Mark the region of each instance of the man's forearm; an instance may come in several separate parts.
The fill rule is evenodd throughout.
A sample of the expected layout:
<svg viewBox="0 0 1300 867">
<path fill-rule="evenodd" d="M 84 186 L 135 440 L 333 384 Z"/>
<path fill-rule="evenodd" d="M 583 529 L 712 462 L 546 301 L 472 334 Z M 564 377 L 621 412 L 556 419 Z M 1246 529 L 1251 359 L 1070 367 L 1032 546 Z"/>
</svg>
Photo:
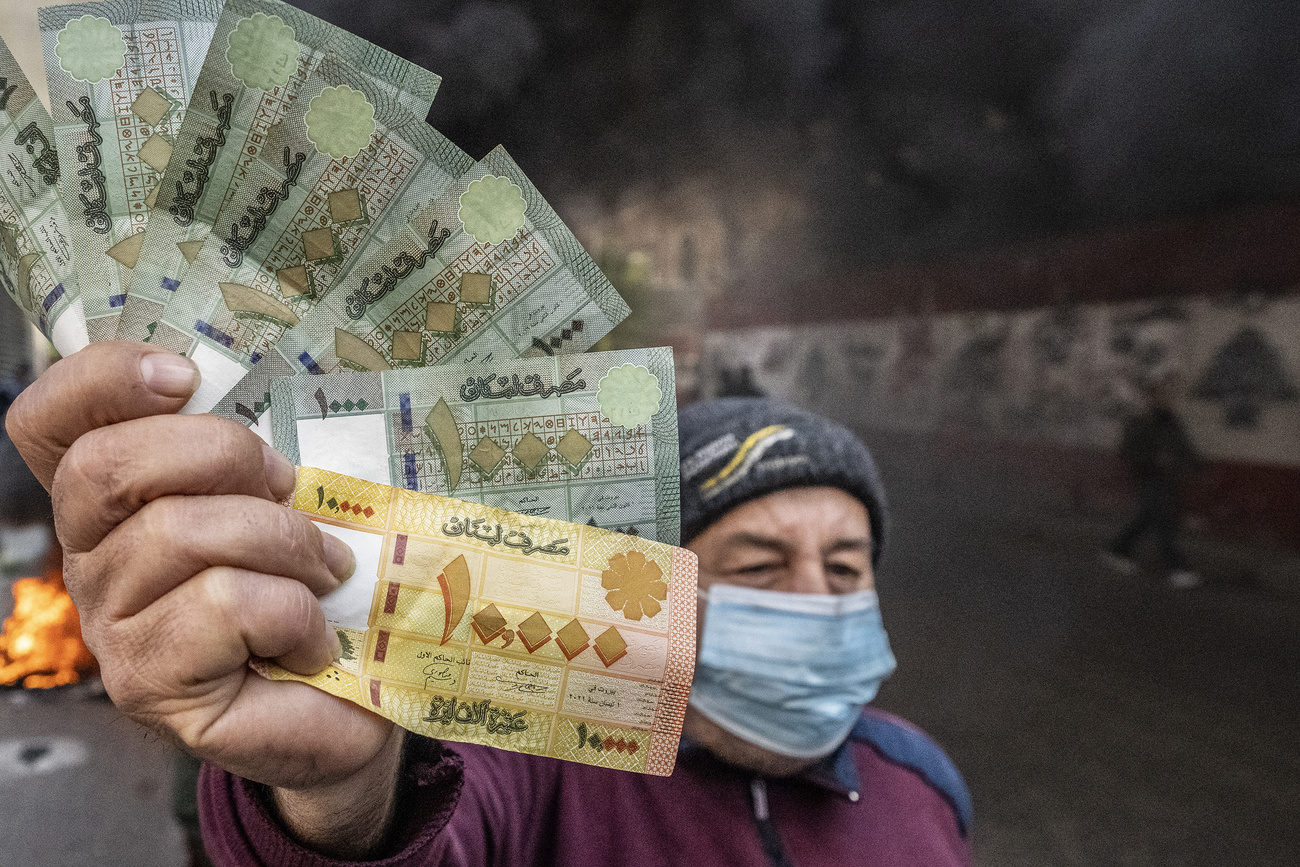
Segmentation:
<svg viewBox="0 0 1300 867">
<path fill-rule="evenodd" d="M 392 736 L 381 752 L 364 769 L 341 783 L 309 789 L 272 789 L 273 804 L 287 833 L 303 846 L 331 857 L 353 859 L 376 856 L 383 847 L 395 815 L 396 795 L 401 771 L 404 734 L 402 729 L 394 727 Z"/>
</svg>

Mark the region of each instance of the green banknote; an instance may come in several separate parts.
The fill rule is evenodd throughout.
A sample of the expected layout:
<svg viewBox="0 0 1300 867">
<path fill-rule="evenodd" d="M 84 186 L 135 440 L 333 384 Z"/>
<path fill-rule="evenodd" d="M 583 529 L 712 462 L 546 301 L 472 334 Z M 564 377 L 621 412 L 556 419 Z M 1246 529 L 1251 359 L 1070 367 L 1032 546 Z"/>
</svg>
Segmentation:
<svg viewBox="0 0 1300 867">
<path fill-rule="evenodd" d="M 505 151 L 497 148 L 406 222 L 393 240 L 364 263 L 358 265 L 262 358 L 252 372 L 217 407 L 218 414 L 256 420 L 269 398 L 270 382 L 282 375 L 505 361 L 529 355 L 549 355 L 585 351 L 627 316 L 629 309 L 580 244 Z"/>
<path fill-rule="evenodd" d="M 90 340 L 113 339 L 147 223 L 221 9 L 221 0 L 102 0 L 98 2 L 43 8 L 39 14 L 56 143 L 61 163 L 61 189 L 69 224 Z"/>
<path fill-rule="evenodd" d="M 512 512 L 613 529 L 676 545 L 679 539 L 679 461 L 672 351 L 666 347 L 398 370 L 281 378 L 272 387 L 273 444 L 294 461 L 397 487 L 467 500 Z"/>
<path fill-rule="evenodd" d="M 227 254 L 238 264 L 226 266 L 227 275 L 199 295 L 206 303 L 224 304 L 220 281 L 258 291 L 279 291 L 279 272 L 305 263 L 302 236 L 311 216 L 316 228 L 340 228 L 331 211 L 355 218 L 342 221 L 359 227 L 368 218 L 356 184 L 337 191 L 357 190 L 357 199 L 315 202 L 318 183 L 377 172 L 376 207 L 391 204 L 395 194 L 386 172 L 385 122 L 412 131 L 427 113 L 439 82 L 438 77 L 316 18 L 272 0 L 228 0 L 197 87 L 200 95 L 177 142 L 179 158 L 165 179 L 118 330 L 118 338 L 155 341 L 179 350 L 196 351 L 195 342 L 205 337 L 204 352 L 225 374 L 224 389 L 243 375 L 237 357 L 247 359 L 257 350 L 232 350 L 231 334 L 209 319 L 188 313 L 204 305 L 184 301 L 186 322 L 167 322 L 162 315 L 194 273 L 216 274 Z M 276 255 L 286 260 L 260 283 L 233 270 Z M 310 294 L 299 280 L 291 283 L 300 301 Z M 210 390 L 217 389 L 218 375 L 204 376 Z M 411 131 L 409 146 L 423 133 Z"/>
<path fill-rule="evenodd" d="M 79 293 L 71 235 L 58 187 L 60 169 L 52 121 L 7 46 L 0 42 L 0 195 L 0 278 L 7 293 L 65 356 L 87 345 L 88 339 Z"/>
<path fill-rule="evenodd" d="M 269 138 L 260 159 L 255 162 L 161 315 L 150 340 L 193 357 L 206 383 L 185 411 L 206 412 L 328 292 L 337 277 L 369 249 L 379 247 L 397 227 L 384 228 L 390 209 L 398 211 L 397 225 L 418 202 L 426 185 L 445 187 L 473 161 L 392 97 L 388 82 L 375 82 L 326 56 Z M 422 184 L 414 183 L 417 169 L 425 169 Z"/>
<path fill-rule="evenodd" d="M 177 159 L 169 164 L 145 236 L 129 290 L 117 337 L 144 341 L 150 335 L 149 328 L 183 279 L 189 264 L 196 258 L 223 205 L 229 201 L 258 158 L 272 128 L 279 123 L 322 58 L 323 52 L 296 42 L 296 52 L 287 42 L 279 49 L 285 56 L 284 66 L 245 87 L 234 75 L 232 66 L 219 50 L 210 51 L 196 86 L 197 99 L 192 104 L 176 142 Z M 251 6 L 231 3 L 218 23 L 213 43 L 230 51 L 231 37 L 246 19 L 266 20 L 267 41 L 281 30 L 273 26 L 282 10 L 270 4 Z"/>
<path fill-rule="evenodd" d="M 521 357 L 532 351 L 546 355 L 585 350 L 630 313 L 625 303 L 563 222 L 503 148 L 497 147 L 428 206 L 416 212 L 393 241 L 365 266 L 358 266 L 279 346 L 280 355 L 300 373 L 331 372 L 346 368 L 372 370 Z"/>
</svg>

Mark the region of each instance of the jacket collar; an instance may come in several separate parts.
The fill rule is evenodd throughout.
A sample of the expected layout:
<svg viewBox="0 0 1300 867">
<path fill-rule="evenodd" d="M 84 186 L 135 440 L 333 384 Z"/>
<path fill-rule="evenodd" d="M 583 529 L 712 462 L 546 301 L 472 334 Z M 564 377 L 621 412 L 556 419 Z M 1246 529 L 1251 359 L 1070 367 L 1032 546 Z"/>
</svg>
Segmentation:
<svg viewBox="0 0 1300 867">
<path fill-rule="evenodd" d="M 861 790 L 861 779 L 850 736 L 836 750 L 800 773 L 785 779 L 809 784 L 826 790 L 854 802 L 859 801 Z M 678 752 L 679 760 L 711 762 L 725 766 L 740 774 L 748 774 L 748 772 L 727 763 L 706 748 L 683 737 L 680 742 Z"/>
</svg>

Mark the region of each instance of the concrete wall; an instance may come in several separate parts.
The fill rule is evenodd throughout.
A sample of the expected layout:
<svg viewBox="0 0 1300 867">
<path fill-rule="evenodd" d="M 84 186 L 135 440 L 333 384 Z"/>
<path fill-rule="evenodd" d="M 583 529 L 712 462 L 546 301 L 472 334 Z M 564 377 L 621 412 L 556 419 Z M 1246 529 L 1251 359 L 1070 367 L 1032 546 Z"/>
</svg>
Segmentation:
<svg viewBox="0 0 1300 867">
<path fill-rule="evenodd" d="M 937 461 L 960 460 L 967 469 L 982 463 L 992 483 L 1033 478 L 1072 508 L 1116 515 L 1131 501 L 1115 451 L 1122 421 L 1137 402 L 1143 382 L 1171 381 L 1181 414 L 1208 466 L 1188 492 L 1193 522 L 1219 537 L 1275 543 L 1300 552 L 1300 202 L 1282 202 L 1165 222 L 1118 227 L 1017 247 L 863 273 L 828 274 L 779 290 L 736 280 L 709 300 L 698 378 L 702 395 L 751 387 L 823 412 L 863 430 L 928 442 Z"/>
<path fill-rule="evenodd" d="M 716 330 L 706 337 L 700 378 L 711 394 L 747 383 L 766 393 L 823 412 L 857 428 L 943 440 L 948 451 L 996 450 L 1011 472 L 1029 473 L 1067 485 L 1077 505 L 1115 513 L 1125 504 L 1124 478 L 1113 455 L 1123 419 L 1138 404 L 1141 384 L 1158 379 L 1173 382 L 1178 410 L 1208 465 L 1190 490 L 1191 510 L 1205 530 L 1231 538 L 1256 540 L 1300 548 L 1300 293 L 1227 299 L 1202 298 L 1037 308 L 1002 312 L 970 312 Z"/>
<path fill-rule="evenodd" d="M 1142 382 L 1172 380 L 1181 410 L 1202 452 L 1210 458 L 1300 467 L 1300 294 L 1220 303 L 1203 297 L 1172 301 L 1048 308 L 1008 312 L 980 312 L 715 331 L 706 340 L 705 357 L 715 392 L 727 372 L 748 368 L 761 389 L 834 414 L 858 426 L 931 433 L 954 427 L 1001 439 L 1108 448 L 1115 442 L 1125 414 L 1137 405 Z"/>
</svg>

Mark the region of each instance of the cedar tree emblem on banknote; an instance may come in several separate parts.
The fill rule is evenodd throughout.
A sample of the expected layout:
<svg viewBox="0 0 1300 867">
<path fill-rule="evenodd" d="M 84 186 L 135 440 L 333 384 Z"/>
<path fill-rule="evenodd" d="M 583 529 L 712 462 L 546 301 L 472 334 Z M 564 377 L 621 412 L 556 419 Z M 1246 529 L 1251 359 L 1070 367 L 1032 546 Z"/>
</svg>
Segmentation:
<svg viewBox="0 0 1300 867">
<path fill-rule="evenodd" d="M 608 592 L 605 599 L 613 610 L 621 610 L 628 619 L 638 621 L 644 616 L 652 618 L 661 611 L 660 603 L 667 598 L 667 587 L 662 570 L 657 563 L 648 560 L 640 552 L 633 551 L 625 553 L 617 553 L 610 558 L 608 568 L 602 572 L 601 584 Z"/>
<path fill-rule="evenodd" d="M 597 396 L 602 411 L 612 422 L 626 428 L 635 428 L 649 421 L 659 409 L 662 394 L 657 377 L 643 366 L 629 363 L 610 370 L 599 382 Z"/>
</svg>

